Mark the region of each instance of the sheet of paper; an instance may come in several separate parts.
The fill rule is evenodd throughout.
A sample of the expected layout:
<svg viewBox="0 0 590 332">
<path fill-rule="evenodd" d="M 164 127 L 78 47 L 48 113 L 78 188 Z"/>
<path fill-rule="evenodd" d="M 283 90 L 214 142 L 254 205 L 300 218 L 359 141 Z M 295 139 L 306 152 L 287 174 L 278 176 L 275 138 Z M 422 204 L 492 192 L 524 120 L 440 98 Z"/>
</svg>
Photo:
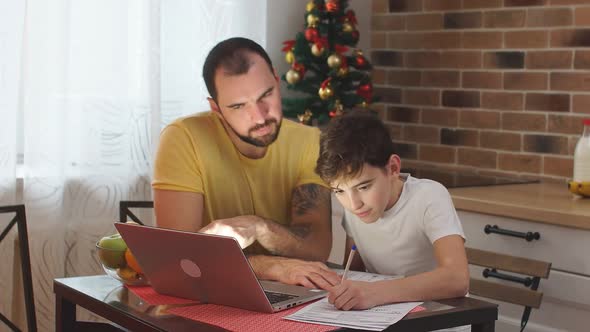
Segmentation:
<svg viewBox="0 0 590 332">
<path fill-rule="evenodd" d="M 367 310 L 360 310 L 344 311 L 338 310 L 325 298 L 317 302 L 311 304 L 291 315 L 284 317 L 285 319 L 327 325 L 342 327 L 380 331 L 400 320 L 414 308 L 423 302 L 412 302 L 392 304 L 375 307 Z M 388 280 L 400 278 L 400 276 L 389 276 L 357 271 L 349 271 L 347 278 L 351 280 L 364 281 L 372 282 L 382 280 Z M 337 273 L 342 274 L 344 270 L 335 270 Z"/>
<path fill-rule="evenodd" d="M 414 308 L 423 302 L 412 302 L 393 304 L 380 306 L 365 310 L 357 310 L 345 311 L 337 310 L 326 298 L 309 305 L 291 315 L 284 317 L 286 319 L 328 325 L 361 329 L 377 330 L 380 331 L 400 320 Z"/>
<path fill-rule="evenodd" d="M 367 272 L 355 271 L 350 270 L 347 275 L 347 279 L 351 280 L 362 281 L 366 281 L 370 282 L 384 280 L 398 279 L 404 276 L 391 276 L 371 273 Z M 331 269 L 335 272 L 340 275 L 344 274 L 344 269 Z"/>
</svg>

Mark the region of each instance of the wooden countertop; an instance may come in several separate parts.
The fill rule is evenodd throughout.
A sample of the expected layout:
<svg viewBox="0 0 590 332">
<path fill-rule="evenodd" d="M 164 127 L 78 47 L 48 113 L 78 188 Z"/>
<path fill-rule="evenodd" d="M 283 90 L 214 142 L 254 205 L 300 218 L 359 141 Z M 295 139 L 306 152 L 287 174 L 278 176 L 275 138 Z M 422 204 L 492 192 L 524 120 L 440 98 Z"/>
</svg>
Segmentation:
<svg viewBox="0 0 590 332">
<path fill-rule="evenodd" d="M 590 198 L 578 198 L 569 192 L 565 183 L 538 183 L 454 188 L 449 189 L 456 209 L 460 210 L 522 219 L 561 226 L 590 230 Z"/>
</svg>

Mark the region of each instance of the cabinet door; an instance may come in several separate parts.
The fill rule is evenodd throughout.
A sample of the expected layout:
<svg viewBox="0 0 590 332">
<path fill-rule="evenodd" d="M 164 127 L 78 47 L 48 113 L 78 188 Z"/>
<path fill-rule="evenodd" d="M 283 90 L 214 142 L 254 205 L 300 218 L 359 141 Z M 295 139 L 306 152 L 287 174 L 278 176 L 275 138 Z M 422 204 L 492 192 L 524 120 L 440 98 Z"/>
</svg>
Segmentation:
<svg viewBox="0 0 590 332">
<path fill-rule="evenodd" d="M 512 255 L 551 262 L 554 269 L 585 275 L 590 275 L 590 231 L 563 227 L 509 218 L 464 211 L 458 211 L 467 240 L 465 246 Z M 496 225 L 501 228 L 521 232 L 540 232 L 540 239 L 527 242 L 525 239 L 496 234 L 486 234 L 483 229 L 487 225 Z"/>
<path fill-rule="evenodd" d="M 475 248 L 551 262 L 552 268 L 548 279 L 541 279 L 540 288 L 544 295 L 540 309 L 533 309 L 526 330 L 530 332 L 577 331 L 589 331 L 590 321 L 590 257 L 590 232 L 586 231 L 515 219 L 462 211 L 458 211 L 467 239 L 466 245 Z M 497 331 L 518 331 L 524 307 L 496 301 L 499 305 L 499 320 L 497 324 Z M 501 228 L 521 232 L 539 232 L 541 236 L 539 240 L 528 242 L 524 239 L 496 234 L 485 234 L 484 227 L 488 225 L 497 225 Z M 483 267 L 470 266 L 471 277 L 483 279 L 482 274 Z M 515 286 L 519 285 L 510 282 L 493 280 Z"/>
</svg>

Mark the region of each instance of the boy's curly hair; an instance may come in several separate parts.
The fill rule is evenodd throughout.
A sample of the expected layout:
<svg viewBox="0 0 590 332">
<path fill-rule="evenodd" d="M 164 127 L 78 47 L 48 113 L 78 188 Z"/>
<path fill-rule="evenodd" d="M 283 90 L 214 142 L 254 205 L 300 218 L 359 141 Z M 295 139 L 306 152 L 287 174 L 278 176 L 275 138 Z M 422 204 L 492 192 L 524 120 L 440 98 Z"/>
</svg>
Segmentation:
<svg viewBox="0 0 590 332">
<path fill-rule="evenodd" d="M 365 112 L 353 112 L 333 119 L 321 134 L 320 139 L 320 150 L 315 171 L 326 183 L 331 183 L 337 179 L 350 179 L 360 174 L 365 163 L 375 167 L 385 167 L 394 151 L 394 146 L 389 131 L 383 123 L 376 115 Z"/>
</svg>

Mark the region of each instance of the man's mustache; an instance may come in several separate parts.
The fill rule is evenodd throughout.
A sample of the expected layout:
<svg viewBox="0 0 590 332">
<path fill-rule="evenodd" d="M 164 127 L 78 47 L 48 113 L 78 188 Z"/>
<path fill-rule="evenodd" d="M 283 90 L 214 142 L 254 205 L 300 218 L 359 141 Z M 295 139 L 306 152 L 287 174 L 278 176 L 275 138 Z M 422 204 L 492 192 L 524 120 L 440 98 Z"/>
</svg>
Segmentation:
<svg viewBox="0 0 590 332">
<path fill-rule="evenodd" d="M 273 123 L 277 124 L 277 120 L 275 119 L 267 119 L 263 124 L 259 124 L 255 126 L 250 129 L 250 132 L 255 131 L 262 128 L 267 126 Z"/>
</svg>

